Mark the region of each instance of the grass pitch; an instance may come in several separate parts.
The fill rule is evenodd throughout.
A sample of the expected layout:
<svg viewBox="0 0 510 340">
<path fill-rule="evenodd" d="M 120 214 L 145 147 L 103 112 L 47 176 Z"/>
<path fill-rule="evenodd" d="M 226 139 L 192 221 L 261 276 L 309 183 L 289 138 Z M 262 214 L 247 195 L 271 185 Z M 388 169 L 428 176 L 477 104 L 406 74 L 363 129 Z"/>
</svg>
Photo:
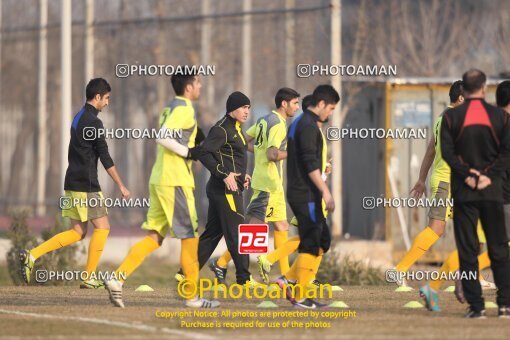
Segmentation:
<svg viewBox="0 0 510 340">
<path fill-rule="evenodd" d="M 275 300 L 277 308 L 263 309 L 255 307 L 261 302 L 255 299 L 220 299 L 222 306 L 217 310 L 203 310 L 200 316 L 184 306 L 182 300 L 177 297 L 176 284 L 172 277 L 176 268 L 148 262 L 127 281 L 124 291 L 125 310 L 111 306 L 106 290 L 80 290 L 77 284 L 62 286 L 38 286 L 16 287 L 2 283 L 0 287 L 0 322 L 1 336 L 44 337 L 90 337 L 94 336 L 132 338 L 199 338 L 222 339 L 226 337 L 271 339 L 284 336 L 292 338 L 362 339 L 370 338 L 381 339 L 407 338 L 454 339 L 464 338 L 508 339 L 510 335 L 510 321 L 496 318 L 497 309 L 487 309 L 488 320 L 469 320 L 461 318 L 466 306 L 458 303 L 452 293 L 440 292 L 441 313 L 431 313 L 424 308 L 410 309 L 402 307 L 409 301 L 421 301 L 417 289 L 411 292 L 395 293 L 395 286 L 343 286 L 343 291 L 333 293 L 333 300 L 345 302 L 350 308 L 330 308 L 331 312 L 352 312 L 348 319 L 337 315 L 313 317 L 285 316 L 295 311 L 286 300 Z M 135 288 L 142 283 L 151 285 L 155 292 L 135 292 Z M 486 301 L 495 301 L 495 291 L 485 291 Z M 254 313 L 265 313 L 269 316 L 276 312 L 277 316 L 253 318 Z M 211 277 L 207 269 L 203 269 L 202 276 Z M 158 317 L 162 312 L 173 316 L 165 318 Z M 206 324 L 214 326 L 210 328 L 195 327 Z M 257 329 L 254 325 L 257 321 L 262 327 Z M 218 314 L 207 314 L 212 311 Z"/>
</svg>

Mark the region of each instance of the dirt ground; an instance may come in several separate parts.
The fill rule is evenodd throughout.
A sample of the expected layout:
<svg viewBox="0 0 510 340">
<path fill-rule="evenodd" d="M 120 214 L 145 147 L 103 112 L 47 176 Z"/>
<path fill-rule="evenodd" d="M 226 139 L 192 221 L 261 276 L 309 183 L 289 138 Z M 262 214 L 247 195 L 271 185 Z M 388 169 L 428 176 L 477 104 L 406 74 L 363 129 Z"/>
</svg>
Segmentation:
<svg viewBox="0 0 510 340">
<path fill-rule="evenodd" d="M 267 337 L 273 339 L 284 335 L 291 338 L 366 339 L 424 338 L 443 339 L 510 339 L 510 320 L 498 319 L 496 309 L 487 309 L 488 320 L 468 320 L 462 318 L 465 306 L 458 303 L 452 293 L 440 292 L 441 313 L 430 313 L 425 308 L 417 309 L 402 308 L 404 304 L 413 300 L 421 301 L 416 291 L 396 294 L 394 286 L 344 286 L 342 292 L 335 292 L 333 300 L 345 302 L 350 308 L 332 308 L 327 311 L 336 312 L 351 311 L 350 318 L 328 315 L 337 319 L 328 318 L 323 315 L 316 318 L 281 314 L 264 317 L 253 317 L 253 313 L 291 313 L 296 311 L 284 300 L 274 300 L 278 308 L 262 309 L 256 307 L 260 300 L 223 300 L 217 316 L 189 315 L 195 311 L 183 306 L 183 301 L 177 298 L 176 283 L 172 281 L 152 292 L 134 292 L 135 285 L 127 285 L 124 292 L 125 309 L 115 308 L 110 304 L 106 290 L 81 290 L 76 286 L 37 286 L 17 287 L 4 285 L 0 287 L 0 337 L 78 337 L 166 338 L 216 338 L 235 337 L 239 339 Z M 181 318 L 176 315 L 166 318 L 156 317 L 163 312 L 189 312 Z M 193 321 L 217 325 L 211 328 L 196 328 L 190 326 Z M 495 301 L 495 291 L 485 292 L 487 301 Z M 232 313 L 247 310 L 247 315 L 233 318 Z M 258 320 L 266 322 L 265 327 L 257 328 L 252 325 Z M 226 326 L 236 326 L 250 327 L 233 329 Z M 181 323 L 186 321 L 190 328 L 182 327 Z M 309 329 L 303 328 L 308 323 Z"/>
</svg>

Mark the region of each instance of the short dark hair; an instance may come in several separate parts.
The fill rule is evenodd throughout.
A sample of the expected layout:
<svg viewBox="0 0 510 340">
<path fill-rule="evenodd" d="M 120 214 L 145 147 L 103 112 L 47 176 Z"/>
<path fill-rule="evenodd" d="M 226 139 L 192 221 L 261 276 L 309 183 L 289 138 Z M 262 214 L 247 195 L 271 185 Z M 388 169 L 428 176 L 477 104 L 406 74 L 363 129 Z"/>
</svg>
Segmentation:
<svg viewBox="0 0 510 340">
<path fill-rule="evenodd" d="M 456 80 L 451 86 L 449 92 L 450 103 L 454 103 L 457 102 L 460 96 L 463 95 L 463 81 L 461 80 Z"/>
<path fill-rule="evenodd" d="M 471 94 L 483 88 L 487 80 L 485 73 L 480 70 L 476 69 L 471 69 L 463 74 L 462 78 L 463 84 L 463 88 L 464 92 Z"/>
<path fill-rule="evenodd" d="M 285 88 L 280 88 L 277 92 L 275 96 L 275 102 L 276 108 L 280 108 L 282 106 L 282 102 L 285 101 L 289 102 L 290 101 L 301 96 L 300 95 L 296 90 L 290 88 L 284 87 Z"/>
<path fill-rule="evenodd" d="M 98 94 L 102 97 L 106 94 L 110 92 L 111 92 L 111 88 L 109 84 L 105 79 L 101 78 L 95 78 L 91 80 L 90 80 L 86 87 L 86 99 L 88 100 L 92 100 Z"/>
<path fill-rule="evenodd" d="M 303 97 L 302 102 L 302 106 L 303 110 L 307 109 L 308 107 L 312 105 L 313 100 L 313 96 L 314 95 L 310 94 Z"/>
<path fill-rule="evenodd" d="M 337 91 L 330 85 L 318 85 L 313 92 L 313 100 L 311 104 L 316 106 L 320 101 L 324 101 L 326 105 L 331 104 L 335 104 L 339 102 L 340 101 L 340 97 Z"/>
<path fill-rule="evenodd" d="M 184 75 L 172 75 L 171 79 L 171 83 L 176 95 L 181 96 L 184 94 L 186 86 L 192 84 L 195 79 L 196 75 L 194 74 L 188 74 Z"/>
<path fill-rule="evenodd" d="M 510 103 L 510 80 L 505 80 L 498 85 L 496 91 L 496 100 L 497 106 L 501 107 L 505 107 L 509 105 Z"/>
</svg>

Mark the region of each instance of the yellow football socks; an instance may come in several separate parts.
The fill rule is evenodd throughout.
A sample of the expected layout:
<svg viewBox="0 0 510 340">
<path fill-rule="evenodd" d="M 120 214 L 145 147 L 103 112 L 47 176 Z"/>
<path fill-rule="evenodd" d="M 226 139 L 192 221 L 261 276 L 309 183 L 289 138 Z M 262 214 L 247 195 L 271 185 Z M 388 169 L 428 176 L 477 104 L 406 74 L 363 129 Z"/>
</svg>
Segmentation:
<svg viewBox="0 0 510 340">
<path fill-rule="evenodd" d="M 93 233 L 89 244 L 88 255 L 86 267 L 86 271 L 89 277 L 91 273 L 96 271 L 99 260 L 101 256 L 109 233 L 109 229 L 99 229 L 95 228 Z"/>
<path fill-rule="evenodd" d="M 199 239 L 198 237 L 195 238 L 181 239 L 181 267 L 183 271 L 185 278 L 191 282 L 198 284 L 199 274 L 198 247 Z M 197 296 L 191 296 L 196 289 L 192 285 L 188 285 L 184 287 L 186 295 L 185 298 L 189 299 L 193 299 Z"/>
<path fill-rule="evenodd" d="M 231 260 L 232 258 L 230 253 L 228 250 L 223 253 L 223 254 L 217 261 L 216 265 L 222 268 L 227 268 L 228 264 Z"/>
<path fill-rule="evenodd" d="M 458 251 L 456 250 L 452 252 L 451 252 L 441 267 L 439 271 L 442 276 L 443 274 L 444 273 L 448 273 L 457 270 L 459 267 L 459 262 Z M 436 280 L 432 280 L 429 285 L 432 288 L 437 292 L 440 288 L 443 281 L 443 280 L 440 279 Z"/>
<path fill-rule="evenodd" d="M 79 241 L 83 237 L 73 229 L 67 231 L 59 233 L 35 248 L 29 251 L 31 255 L 35 260 L 43 255 L 54 250 L 61 248 Z"/>
<path fill-rule="evenodd" d="M 293 263 L 289 270 L 285 275 L 286 279 L 292 281 L 296 281 L 297 279 L 297 258 Z"/>
<path fill-rule="evenodd" d="M 424 230 L 417 235 L 410 250 L 406 253 L 401 261 L 396 265 L 396 270 L 400 272 L 407 272 L 410 267 L 419 259 L 423 256 L 428 249 L 440 238 L 430 227 L 426 227 Z"/>
<path fill-rule="evenodd" d="M 281 257 L 288 256 L 293 253 L 298 249 L 300 242 L 299 236 L 294 236 L 286 241 L 283 246 L 280 247 L 267 255 L 267 260 L 272 264 L 278 261 Z M 282 273 L 287 279 L 293 281 L 297 280 L 297 274 L 296 259 L 293 264 L 286 273 Z"/>
<path fill-rule="evenodd" d="M 297 273 L 297 280 L 298 284 L 296 287 L 296 297 L 297 301 L 302 300 L 306 297 L 306 293 L 307 287 L 314 278 L 318 268 L 315 268 L 318 262 L 317 260 L 317 256 L 311 254 L 305 253 L 300 253 L 296 259 Z"/>
<path fill-rule="evenodd" d="M 286 279 L 292 281 L 296 281 L 297 279 L 297 269 L 298 271 L 297 258 L 289 270 L 285 275 Z M 319 255 L 316 257 L 314 265 L 314 276 L 312 280 L 314 279 L 318 271 L 321 262 L 323 257 L 324 252 L 321 248 L 319 251 Z M 297 240 L 297 244 L 299 245 L 299 238 L 300 237 L 296 236 Z M 293 238 L 286 242 L 288 244 Z M 295 240 L 292 242 L 296 242 Z M 297 245 L 296 248 L 297 250 Z"/>
<path fill-rule="evenodd" d="M 323 258 L 324 252 L 322 248 L 319 251 L 319 255 L 316 257 L 314 267 L 314 280 L 316 276 L 322 260 Z"/>
<path fill-rule="evenodd" d="M 272 252 L 268 254 L 267 255 L 267 260 L 272 264 L 273 264 L 280 260 L 282 257 L 287 256 L 291 254 L 296 251 L 299 245 L 300 241 L 300 240 L 299 236 L 295 236 L 288 239 L 280 246 L 276 247 L 276 249 Z M 276 234 L 275 233 L 275 238 L 276 238 Z"/>
<path fill-rule="evenodd" d="M 451 252 L 446 260 L 440 269 L 440 274 L 453 272 L 458 270 L 460 265 L 459 260 L 458 251 L 456 250 Z M 481 271 L 491 265 L 487 250 L 478 256 L 479 269 L 480 279 L 481 277 Z M 444 281 L 444 280 L 439 279 L 437 280 L 432 280 L 430 283 L 430 287 L 438 291 Z"/>
<path fill-rule="evenodd" d="M 288 231 L 279 231 L 275 230 L 274 233 L 274 246 L 275 250 L 283 247 L 286 242 L 288 239 Z M 289 262 L 287 254 L 287 255 L 282 256 L 279 260 L 280 271 L 281 275 L 285 275 L 285 274 L 289 269 Z"/>
<path fill-rule="evenodd" d="M 484 269 L 489 267 L 491 264 L 490 257 L 489 259 L 488 251 L 486 251 L 484 252 L 478 256 L 479 270 L 480 271 Z"/>
<path fill-rule="evenodd" d="M 486 251 L 484 252 L 478 256 L 479 270 L 479 280 L 484 280 L 484 279 L 481 272 L 484 269 L 490 266 L 491 264 L 490 257 L 489 259 L 488 251 Z"/>
<path fill-rule="evenodd" d="M 127 256 L 119 267 L 115 273 L 117 279 L 122 282 L 144 261 L 145 257 L 154 251 L 159 248 L 159 244 L 155 240 L 148 236 L 146 237 L 131 247 L 131 248 Z"/>
</svg>

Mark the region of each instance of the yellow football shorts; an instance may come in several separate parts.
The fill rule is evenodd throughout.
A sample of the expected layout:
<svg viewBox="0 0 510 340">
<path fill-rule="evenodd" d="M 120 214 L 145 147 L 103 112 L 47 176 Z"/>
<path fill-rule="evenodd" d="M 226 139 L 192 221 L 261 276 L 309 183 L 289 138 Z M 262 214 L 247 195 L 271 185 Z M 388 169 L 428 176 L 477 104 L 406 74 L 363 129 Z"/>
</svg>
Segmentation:
<svg viewBox="0 0 510 340">
<path fill-rule="evenodd" d="M 444 202 L 451 197 L 450 187 L 450 183 L 444 181 L 436 180 L 433 178 L 430 179 L 431 191 L 432 189 L 431 197 L 432 199 Z M 452 207 L 447 204 L 437 204 L 439 205 L 430 208 L 428 216 L 432 219 L 438 220 L 445 221 L 445 222 L 452 218 Z"/>
<path fill-rule="evenodd" d="M 65 195 L 60 200 L 60 206 L 62 210 L 62 216 L 83 222 L 99 218 L 108 215 L 107 208 L 104 202 L 104 197 L 102 192 L 82 192 L 67 190 L 65 190 Z"/>
<path fill-rule="evenodd" d="M 448 199 L 451 197 L 450 188 L 450 183 L 438 180 L 431 178 L 430 183 L 432 191 L 432 198 L 437 199 Z M 439 206 L 435 207 L 431 207 L 429 211 L 429 218 L 443 221 L 447 221 L 453 217 L 453 212 L 452 207 L 448 205 L 449 206 L 443 207 Z M 480 243 L 486 243 L 486 239 L 482 228 L 480 220 L 478 220 L 477 230 L 478 238 Z"/>
<path fill-rule="evenodd" d="M 150 184 L 149 188 L 150 196 L 150 206 L 148 211 L 146 221 L 142 224 L 142 229 L 155 231 L 164 238 L 169 231 L 171 237 L 181 239 L 198 237 L 198 220 L 195 203 L 193 188 L 189 187 L 162 186 Z"/>
<path fill-rule="evenodd" d="M 284 191 L 272 192 L 261 191 L 254 189 L 253 194 L 247 209 L 247 214 L 265 222 L 272 222 L 285 221 L 287 220 L 286 207 L 286 203 Z"/>
</svg>

